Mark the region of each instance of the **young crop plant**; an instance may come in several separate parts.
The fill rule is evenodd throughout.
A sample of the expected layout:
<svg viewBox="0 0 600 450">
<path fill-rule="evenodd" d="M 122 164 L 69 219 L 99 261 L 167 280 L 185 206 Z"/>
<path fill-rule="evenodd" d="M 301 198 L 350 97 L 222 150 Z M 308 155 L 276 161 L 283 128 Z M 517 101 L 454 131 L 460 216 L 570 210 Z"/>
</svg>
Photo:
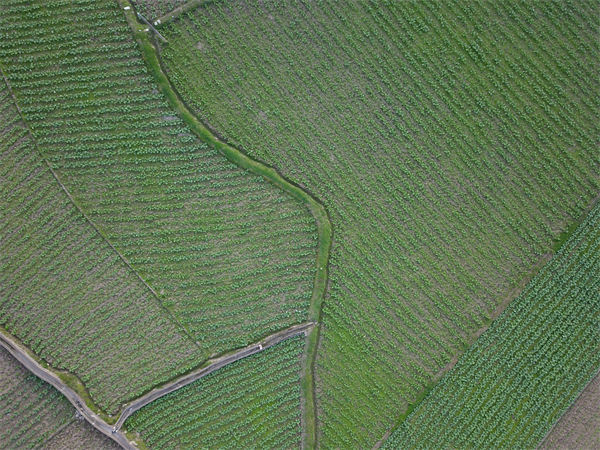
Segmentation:
<svg viewBox="0 0 600 450">
<path fill-rule="evenodd" d="M 121 9 L 114 0 L 45 1 L 4 0 L 0 28 L 7 39 L 0 39 L 0 63 L 38 146 L 72 197 L 150 290 L 163 307 L 171 313 L 198 346 L 203 358 L 241 347 L 288 326 L 307 321 L 316 270 L 317 236 L 315 221 L 305 204 L 259 175 L 234 165 L 212 146 L 195 136 L 167 103 L 150 74 Z"/>
<path fill-rule="evenodd" d="M 179 390 L 157 400 L 138 411 L 126 421 L 125 427 L 140 434 L 149 447 L 165 449 L 212 448 L 298 448 L 301 442 L 300 389 L 301 358 L 304 347 L 304 338 L 294 337 L 261 352 L 231 364 Z"/>
<path fill-rule="evenodd" d="M 600 191 L 600 155 L 598 151 L 600 88 L 597 74 L 599 2 L 592 1 L 433 1 L 328 1 L 223 0 L 202 5 L 158 27 L 169 43 L 160 44 L 162 62 L 172 83 L 190 108 L 225 140 L 279 170 L 285 177 L 311 192 L 330 212 L 334 233 L 316 369 L 319 441 L 324 447 L 368 448 L 375 444 L 429 388 L 552 255 L 564 232 L 583 214 Z"/>
<path fill-rule="evenodd" d="M 600 368 L 600 205 L 597 205 L 555 256 L 527 286 L 521 294 L 461 358 L 455 367 L 451 370 L 397 429 L 386 444 L 386 448 L 535 448 Z"/>
<path fill-rule="evenodd" d="M 147 288 L 86 219 L 61 187 L 42 158 L 28 129 L 22 121 L 4 80 L 0 78 L 0 245 L 0 325 L 19 339 L 37 355 L 56 369 L 65 370 L 78 377 L 85 385 L 95 404 L 109 414 L 117 412 L 122 404 L 152 388 L 200 364 L 204 358 L 203 352 L 165 312 Z"/>
<path fill-rule="evenodd" d="M 70 404 L 58 391 L 29 372 L 4 349 L 0 347 L 0 419 L 0 447 L 4 448 L 85 449 L 111 449 L 120 448 L 116 444 L 92 428 L 80 418 L 76 418 L 74 409 Z"/>
</svg>

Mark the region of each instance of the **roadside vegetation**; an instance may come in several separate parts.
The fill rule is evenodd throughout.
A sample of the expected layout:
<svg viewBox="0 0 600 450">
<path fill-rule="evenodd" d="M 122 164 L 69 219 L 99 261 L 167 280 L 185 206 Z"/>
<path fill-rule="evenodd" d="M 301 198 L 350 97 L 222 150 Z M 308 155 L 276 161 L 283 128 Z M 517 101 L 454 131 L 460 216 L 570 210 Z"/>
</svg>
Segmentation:
<svg viewBox="0 0 600 450">
<path fill-rule="evenodd" d="M 2 237 L 0 243 L 0 325 L 18 338 L 37 355 L 56 369 L 69 371 L 83 382 L 96 405 L 109 414 L 117 412 L 123 403 L 201 363 L 204 357 L 196 343 L 187 337 L 182 327 L 171 321 L 149 291 L 80 212 L 62 189 L 36 148 L 35 143 L 21 119 L 6 84 L 0 76 L 0 171 L 2 178 L 0 189 L 0 221 Z"/>
<path fill-rule="evenodd" d="M 596 62 L 598 58 L 598 2 L 434 2 L 222 1 L 195 8 L 159 29 L 169 42 L 161 45 L 161 54 L 168 76 L 192 110 L 226 140 L 275 168 L 318 198 L 331 214 L 334 236 L 316 372 L 320 443 L 325 447 L 367 447 L 374 444 L 415 405 L 456 359 L 509 303 L 555 251 L 569 226 L 585 212 L 600 191 L 600 156 L 598 149 L 600 94 Z"/>
<path fill-rule="evenodd" d="M 594 376 L 600 366 L 600 205 L 595 208 L 554 257 L 527 286 L 521 294 L 475 343 L 392 435 L 385 447 L 402 449 L 411 448 L 535 448 Z M 569 448 L 591 448 L 584 445 Z M 587 430 L 589 437 L 593 430 Z"/>
<path fill-rule="evenodd" d="M 83 211 L 155 294 L 154 300 L 173 315 L 199 347 L 204 358 L 245 345 L 288 326 L 306 321 L 316 272 L 317 232 L 314 218 L 303 203 L 260 176 L 230 162 L 211 145 L 197 138 L 166 102 L 147 69 L 117 2 L 85 0 L 74 2 L 64 0 L 23 2 L 6 0 L 0 23 L 1 32 L 11 38 L 0 40 L 0 62 L 38 146 Z"/>
<path fill-rule="evenodd" d="M 296 336 L 261 352 L 235 362 L 181 389 L 151 403 L 132 415 L 125 423 L 125 428 L 139 433 L 149 447 L 162 449 L 221 448 L 299 448 L 301 441 L 301 360 L 305 339 Z"/>
<path fill-rule="evenodd" d="M 116 444 L 95 430 L 80 418 L 76 418 L 74 408 L 58 391 L 32 374 L 22 366 L 4 349 L 0 347 L 0 418 L 0 447 L 5 448 L 86 449 L 110 449 L 119 448 Z"/>
</svg>

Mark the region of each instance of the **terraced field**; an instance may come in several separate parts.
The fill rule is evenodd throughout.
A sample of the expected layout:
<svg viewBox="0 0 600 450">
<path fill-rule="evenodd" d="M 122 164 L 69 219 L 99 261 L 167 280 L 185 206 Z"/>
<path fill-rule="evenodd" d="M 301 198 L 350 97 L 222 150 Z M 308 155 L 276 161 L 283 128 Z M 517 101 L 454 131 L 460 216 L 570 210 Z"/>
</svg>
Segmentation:
<svg viewBox="0 0 600 450">
<path fill-rule="evenodd" d="M 275 331 L 306 320 L 315 276 L 317 235 L 315 221 L 303 203 L 280 190 L 264 178 L 234 165 L 216 150 L 193 135 L 158 92 L 125 21 L 123 13 L 112 0 L 50 1 L 4 0 L 0 26 L 3 34 L 11 39 L 0 39 L 0 62 L 40 150 L 79 205 L 150 288 L 161 305 L 169 310 L 197 344 L 203 357 L 240 347 Z"/>
<path fill-rule="evenodd" d="M 0 324 L 56 369 L 64 369 L 78 376 L 87 388 L 95 403 L 109 413 L 117 412 L 121 404 L 159 383 L 164 382 L 201 363 L 205 355 L 193 341 L 188 338 L 181 326 L 171 321 L 151 293 L 79 211 L 61 187 L 40 155 L 26 126 L 21 120 L 6 84 L 0 79 L 0 254 Z"/>
<path fill-rule="evenodd" d="M 600 190 L 600 156 L 598 152 L 600 89 L 597 73 L 599 14 L 599 2 L 416 2 L 223 0 L 196 9 L 159 28 L 170 43 L 162 48 L 162 58 L 171 80 L 188 105 L 223 137 L 313 193 L 329 209 L 334 229 L 328 297 L 325 301 L 317 368 L 320 443 L 325 447 L 369 447 L 379 440 L 426 391 L 516 294 L 551 255 L 567 229 L 586 210 Z"/>
<path fill-rule="evenodd" d="M 127 429 L 139 432 L 149 447 L 163 449 L 214 448 L 298 448 L 301 442 L 300 385 L 301 358 L 304 347 L 304 339 L 296 337 L 283 342 L 261 352 L 231 364 L 197 381 L 146 406 L 129 418 L 125 425 Z"/>
<path fill-rule="evenodd" d="M 554 424 L 598 371 L 600 364 L 600 205 L 598 205 L 553 258 L 527 286 L 523 292 L 461 358 L 454 369 L 450 371 L 390 437 L 386 448 L 535 448 Z M 594 432 L 590 429 L 585 433 L 591 436 Z"/>
<path fill-rule="evenodd" d="M 116 448 L 113 442 L 92 428 L 87 423 L 75 418 L 75 410 L 63 396 L 54 388 L 36 377 L 24 368 L 4 349 L 0 348 L 0 418 L 0 448 L 16 448 L 75 449 L 79 448 L 110 449 Z"/>
</svg>

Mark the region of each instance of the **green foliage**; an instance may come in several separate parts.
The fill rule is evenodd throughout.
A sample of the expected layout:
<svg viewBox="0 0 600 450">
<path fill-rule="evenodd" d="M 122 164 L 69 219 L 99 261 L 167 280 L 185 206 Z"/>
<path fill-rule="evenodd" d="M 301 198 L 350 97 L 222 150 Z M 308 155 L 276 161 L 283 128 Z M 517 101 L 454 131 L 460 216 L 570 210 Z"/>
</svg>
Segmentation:
<svg viewBox="0 0 600 450">
<path fill-rule="evenodd" d="M 334 230 L 328 297 L 324 304 L 324 323 L 317 363 L 320 442 L 327 447 L 369 447 L 377 441 L 437 378 L 439 374 L 516 294 L 535 266 L 548 257 L 562 232 L 581 215 L 600 189 L 600 156 L 598 149 L 600 92 L 597 78 L 598 44 L 598 2 L 386 1 L 222 1 L 195 9 L 160 29 L 169 42 L 161 51 L 168 74 L 185 101 L 222 136 L 256 158 L 271 165 L 318 197 L 331 214 Z"/>
<path fill-rule="evenodd" d="M 153 402 L 132 415 L 124 424 L 127 429 L 139 432 L 150 447 L 163 449 L 206 448 L 288 448 L 299 447 L 301 438 L 300 411 L 300 385 L 301 357 L 304 346 L 304 338 L 295 337 L 256 354 L 231 364 L 183 388 Z"/>
<path fill-rule="evenodd" d="M 597 372 L 600 365 L 600 206 L 596 206 L 585 221 L 574 233 L 557 254 L 527 286 L 523 292 L 476 342 L 415 410 L 392 435 L 385 446 L 392 448 L 534 448 Z"/>
<path fill-rule="evenodd" d="M 169 319 L 148 290 L 76 208 L 59 185 L 37 150 L 28 131 L 22 122 L 4 81 L 0 79 L 0 170 L 2 181 L 0 188 L 0 222 L 2 230 L 0 244 L 0 324 L 55 368 L 65 369 L 78 376 L 87 388 L 95 403 L 109 413 L 117 411 L 123 403 L 201 363 L 205 357 L 193 341 L 187 338 L 181 327 Z"/>
<path fill-rule="evenodd" d="M 315 222 L 305 205 L 266 180 L 227 161 L 215 148 L 195 137 L 158 92 L 116 2 L 87 0 L 75 2 L 63 0 L 24 2 L 13 0 L 4 2 L 0 25 L 3 34 L 11 39 L 0 39 L 0 61 L 40 149 L 86 213 L 158 295 L 161 301 L 199 344 L 204 357 L 239 347 L 287 326 L 306 320 L 314 281 L 317 238 Z"/>
</svg>

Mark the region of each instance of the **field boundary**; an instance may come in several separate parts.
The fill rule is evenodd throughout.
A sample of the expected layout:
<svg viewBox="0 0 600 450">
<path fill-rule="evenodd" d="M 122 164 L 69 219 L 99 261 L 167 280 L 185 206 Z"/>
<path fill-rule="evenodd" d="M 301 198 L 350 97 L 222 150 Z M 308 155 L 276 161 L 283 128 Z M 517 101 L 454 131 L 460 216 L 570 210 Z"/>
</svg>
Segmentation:
<svg viewBox="0 0 600 450">
<path fill-rule="evenodd" d="M 170 105 L 199 138 L 212 146 L 226 157 L 231 162 L 264 178 L 304 204 L 315 218 L 318 234 L 318 241 L 316 263 L 316 271 L 308 316 L 310 321 L 314 321 L 316 325 L 309 334 L 307 340 L 306 364 L 301 382 L 305 405 L 303 419 L 305 426 L 305 440 L 302 446 L 315 449 L 317 436 L 316 399 L 316 387 L 314 381 L 314 370 L 321 318 L 322 305 L 327 287 L 329 254 L 332 242 L 333 230 L 328 212 L 323 205 L 308 191 L 286 178 L 273 167 L 252 158 L 239 149 L 229 144 L 212 129 L 193 114 L 171 83 L 161 63 L 158 46 L 154 44 L 145 26 L 138 21 L 134 6 L 130 0 L 117 0 L 122 9 L 139 46 L 143 57 L 151 74 Z M 190 8 L 197 4 L 211 2 L 215 0 L 206 0 L 199 2 L 189 2 Z"/>
<path fill-rule="evenodd" d="M 4 348 L 28 370 L 41 379 L 49 383 L 65 396 L 81 415 L 96 429 L 128 450 L 139 448 L 146 448 L 144 444 L 136 439 L 133 434 L 121 432 L 121 427 L 128 418 L 138 410 L 157 399 L 188 385 L 209 374 L 241 359 L 261 352 L 286 340 L 302 334 L 308 335 L 316 326 L 316 322 L 306 322 L 281 330 L 243 348 L 206 361 L 201 367 L 176 379 L 155 388 L 146 394 L 132 401 L 122 410 L 114 425 L 108 423 L 101 415 L 96 413 L 90 408 L 77 390 L 72 388 L 57 374 L 16 338 L 0 327 L 0 346 Z M 131 443 L 128 436 L 132 438 Z"/>
<path fill-rule="evenodd" d="M 201 367 L 196 370 L 160 387 L 156 388 L 144 395 L 131 402 L 122 411 L 115 425 L 115 429 L 119 430 L 127 419 L 138 410 L 157 399 L 188 385 L 209 374 L 215 371 L 239 360 L 255 354 L 274 346 L 283 341 L 302 334 L 307 335 L 311 329 L 315 326 L 315 322 L 308 322 L 287 328 L 271 335 L 260 341 L 249 345 L 235 352 L 224 355 L 214 359 L 209 360 Z"/>
</svg>

